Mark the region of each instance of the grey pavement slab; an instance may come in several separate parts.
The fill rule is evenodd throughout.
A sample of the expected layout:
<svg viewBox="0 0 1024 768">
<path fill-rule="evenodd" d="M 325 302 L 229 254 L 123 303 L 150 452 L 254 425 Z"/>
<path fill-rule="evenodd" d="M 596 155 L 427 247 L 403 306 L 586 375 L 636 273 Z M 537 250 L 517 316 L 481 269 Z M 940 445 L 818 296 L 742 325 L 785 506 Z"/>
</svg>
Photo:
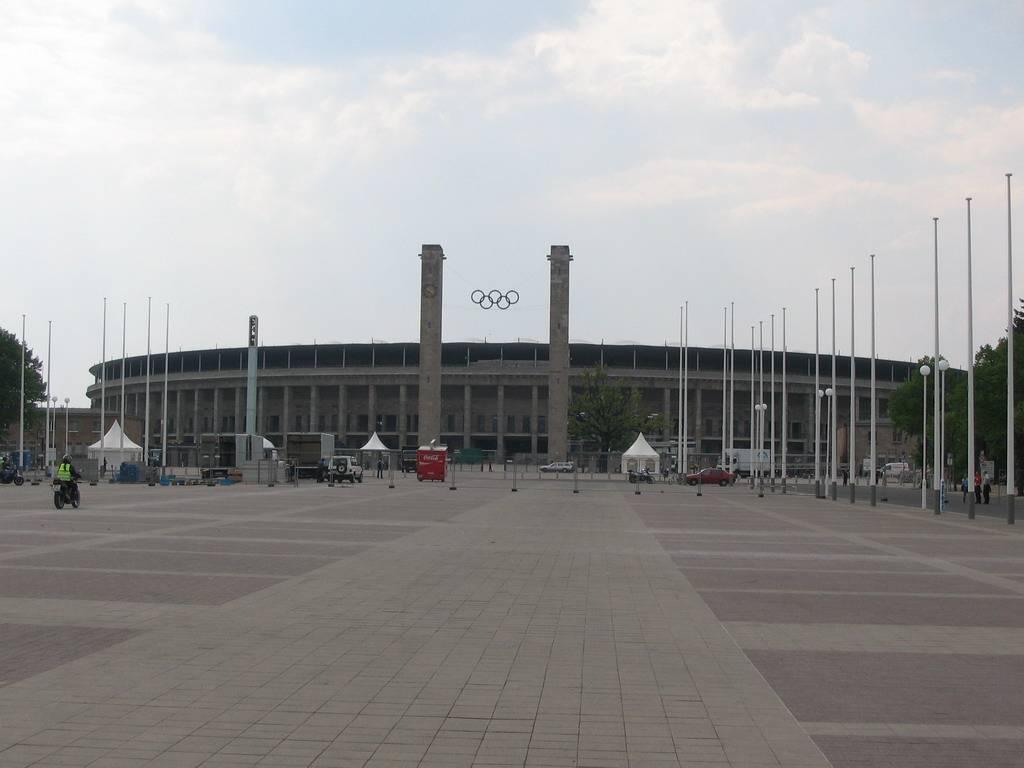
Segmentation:
<svg viewBox="0 0 1024 768">
<path fill-rule="evenodd" d="M 693 489 L 656 483 L 638 494 L 621 479 L 517 476 L 465 471 L 447 483 L 419 483 L 402 476 L 350 486 L 85 487 L 82 509 L 55 511 L 44 487 L 0 488 L 0 766 L 712 766 L 1017 765 L 1024 750 L 1024 717 L 1013 706 L 1024 668 L 1024 538 L 996 518 L 936 517 L 929 512 L 776 493 L 759 498 L 746 487 Z"/>
</svg>

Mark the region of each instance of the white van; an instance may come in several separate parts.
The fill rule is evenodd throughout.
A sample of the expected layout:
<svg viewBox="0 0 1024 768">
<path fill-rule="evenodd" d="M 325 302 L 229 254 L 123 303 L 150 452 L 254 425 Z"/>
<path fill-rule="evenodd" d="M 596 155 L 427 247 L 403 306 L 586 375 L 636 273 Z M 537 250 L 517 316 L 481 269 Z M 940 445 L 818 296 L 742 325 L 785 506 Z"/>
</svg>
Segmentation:
<svg viewBox="0 0 1024 768">
<path fill-rule="evenodd" d="M 902 462 L 892 462 L 884 465 L 882 469 L 882 476 L 887 479 L 900 479 L 905 473 L 909 473 L 910 468 L 908 463 Z"/>
</svg>

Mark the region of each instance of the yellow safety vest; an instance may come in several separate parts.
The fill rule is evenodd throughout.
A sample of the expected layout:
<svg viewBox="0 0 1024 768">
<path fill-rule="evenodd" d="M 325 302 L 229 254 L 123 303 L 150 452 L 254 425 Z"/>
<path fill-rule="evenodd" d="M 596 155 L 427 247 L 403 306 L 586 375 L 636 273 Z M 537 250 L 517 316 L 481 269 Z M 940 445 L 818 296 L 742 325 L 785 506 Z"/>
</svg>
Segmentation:
<svg viewBox="0 0 1024 768">
<path fill-rule="evenodd" d="M 72 480 L 71 463 L 63 463 L 58 467 L 57 474 L 58 481 L 68 481 Z"/>
</svg>

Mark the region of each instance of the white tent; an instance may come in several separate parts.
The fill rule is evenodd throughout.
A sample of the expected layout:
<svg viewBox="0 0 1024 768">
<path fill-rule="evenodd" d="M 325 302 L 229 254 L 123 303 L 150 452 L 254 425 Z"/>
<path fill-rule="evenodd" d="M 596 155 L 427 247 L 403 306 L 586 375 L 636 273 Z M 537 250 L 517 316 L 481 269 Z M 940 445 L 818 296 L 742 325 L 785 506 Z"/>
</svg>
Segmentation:
<svg viewBox="0 0 1024 768">
<path fill-rule="evenodd" d="M 388 451 L 390 450 L 380 439 L 375 431 L 364 446 L 362 446 L 360 450 L 365 451 Z"/>
<path fill-rule="evenodd" d="M 104 437 L 87 448 L 87 454 L 90 459 L 96 459 L 101 466 L 105 458 L 108 467 L 118 467 L 122 462 L 139 463 L 144 461 L 143 448 L 128 437 L 123 431 L 116 419 Z"/>
<path fill-rule="evenodd" d="M 633 445 L 622 454 L 621 461 L 621 471 L 625 473 L 630 470 L 647 470 L 653 473 L 658 473 L 660 456 L 650 445 L 641 431 Z"/>
</svg>

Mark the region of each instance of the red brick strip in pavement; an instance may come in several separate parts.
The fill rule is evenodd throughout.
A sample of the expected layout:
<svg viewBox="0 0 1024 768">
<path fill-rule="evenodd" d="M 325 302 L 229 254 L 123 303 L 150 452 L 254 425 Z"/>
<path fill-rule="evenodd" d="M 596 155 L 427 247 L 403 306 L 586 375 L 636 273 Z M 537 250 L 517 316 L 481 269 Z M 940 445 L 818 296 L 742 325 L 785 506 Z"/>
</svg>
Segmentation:
<svg viewBox="0 0 1024 768">
<path fill-rule="evenodd" d="M 115 645 L 137 635 L 137 631 L 126 629 L 115 629 L 62 625 L 55 626 L 0 623 L 0 687 L 23 680 L 50 669 Z"/>
</svg>

